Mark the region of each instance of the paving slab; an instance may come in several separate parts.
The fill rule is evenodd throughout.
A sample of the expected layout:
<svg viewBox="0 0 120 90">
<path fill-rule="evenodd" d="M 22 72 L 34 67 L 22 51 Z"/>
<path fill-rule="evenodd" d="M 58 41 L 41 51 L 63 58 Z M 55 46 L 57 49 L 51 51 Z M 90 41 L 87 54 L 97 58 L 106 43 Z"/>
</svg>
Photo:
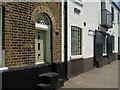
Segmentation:
<svg viewBox="0 0 120 90">
<path fill-rule="evenodd" d="M 120 61 L 117 60 L 112 62 L 111 63 L 100 68 L 97 68 L 88 72 L 81 74 L 75 77 L 70 79 L 71 80 L 66 81 L 64 87 L 61 88 L 112 88 L 114 89 L 112 90 L 116 90 L 113 88 L 116 88 L 118 89 L 118 64 Z"/>
</svg>

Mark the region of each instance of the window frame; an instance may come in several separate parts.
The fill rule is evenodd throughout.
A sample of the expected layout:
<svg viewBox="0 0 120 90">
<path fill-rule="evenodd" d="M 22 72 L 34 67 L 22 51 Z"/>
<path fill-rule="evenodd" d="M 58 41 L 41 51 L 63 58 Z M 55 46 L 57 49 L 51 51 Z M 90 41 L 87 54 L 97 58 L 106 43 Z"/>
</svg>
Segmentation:
<svg viewBox="0 0 120 90">
<path fill-rule="evenodd" d="M 114 9 L 111 5 L 111 9 L 112 17 L 112 21 L 114 21 Z"/>
<path fill-rule="evenodd" d="M 112 36 L 112 52 L 115 52 L 115 36 Z"/>
<path fill-rule="evenodd" d="M 72 59 L 77 58 L 82 58 L 82 40 L 83 42 L 82 37 L 83 39 L 82 34 L 82 28 L 81 28 L 77 26 L 71 26 L 71 59 L 74 58 Z M 77 44 L 78 44 L 80 45 L 77 45 L 80 50 L 78 52 L 74 53 L 75 49 L 74 51 L 74 48 L 72 53 L 72 46 L 73 44 L 72 41 L 73 43 L 72 39 L 73 41 L 72 36 L 72 29 L 73 31 L 77 30 L 78 38 L 80 38 L 75 40 L 77 41 L 78 40 Z M 75 29 L 74 30 L 74 28 L 75 28 Z M 79 31 L 78 32 L 78 30 L 79 30 Z M 79 33 L 79 34 L 78 35 L 78 33 Z M 79 43 L 80 43 L 81 44 L 79 44 Z M 73 46 L 73 47 L 74 47 L 75 46 Z M 73 53 L 75 54 L 72 54 Z"/>
<path fill-rule="evenodd" d="M 107 9 L 106 8 L 106 2 L 107 1 L 103 0 L 101 2 L 101 10 Z"/>
<path fill-rule="evenodd" d="M 118 17 L 118 24 L 120 24 L 120 15 L 119 11 L 117 15 Z"/>
<path fill-rule="evenodd" d="M 103 35 L 103 56 L 106 56 L 107 54 L 107 36 L 105 35 Z"/>
</svg>

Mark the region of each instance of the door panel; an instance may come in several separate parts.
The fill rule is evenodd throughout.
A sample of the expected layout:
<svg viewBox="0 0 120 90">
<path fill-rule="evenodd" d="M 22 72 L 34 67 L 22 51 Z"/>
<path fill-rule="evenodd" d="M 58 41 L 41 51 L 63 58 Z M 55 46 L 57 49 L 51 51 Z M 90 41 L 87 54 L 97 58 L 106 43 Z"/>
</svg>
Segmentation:
<svg viewBox="0 0 120 90">
<path fill-rule="evenodd" d="M 112 59 L 110 58 L 112 58 L 112 53 L 113 55 L 112 50 L 112 40 L 113 36 L 108 35 L 108 36 L 107 40 L 108 38 L 107 42 L 108 40 L 107 44 L 108 42 L 107 47 L 108 47 L 107 52 L 108 58 Z"/>
<path fill-rule="evenodd" d="M 118 51 L 120 54 L 120 37 L 118 37 Z"/>
<path fill-rule="evenodd" d="M 37 31 L 36 34 L 36 63 L 44 63 L 45 59 L 46 51 L 46 32 L 44 31 Z"/>
<path fill-rule="evenodd" d="M 101 61 L 103 57 L 103 34 L 101 32 L 97 31 L 95 31 L 94 41 L 94 45 L 95 49 L 94 51 L 95 63 L 97 61 Z"/>
</svg>

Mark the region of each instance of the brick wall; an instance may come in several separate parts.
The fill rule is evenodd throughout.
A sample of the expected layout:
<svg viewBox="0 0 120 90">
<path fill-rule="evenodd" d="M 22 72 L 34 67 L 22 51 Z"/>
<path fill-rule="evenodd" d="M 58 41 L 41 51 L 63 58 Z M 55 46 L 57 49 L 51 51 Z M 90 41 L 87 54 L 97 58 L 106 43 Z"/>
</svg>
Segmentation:
<svg viewBox="0 0 120 90">
<path fill-rule="evenodd" d="M 52 41 L 53 49 L 53 61 L 61 60 L 61 3 L 59 2 L 49 2 L 29 3 L 24 3 L 16 2 L 14 3 L 3 3 L 3 5 L 5 8 L 5 13 L 4 11 L 5 16 L 4 21 L 4 34 L 3 39 L 4 37 L 3 43 L 3 47 L 5 52 L 4 57 L 5 62 L 5 66 L 10 67 L 20 66 L 29 65 L 35 64 L 35 19 L 38 14 L 42 12 L 44 12 L 50 16 L 52 23 Z M 56 32 L 58 32 L 58 35 L 56 35 Z"/>
</svg>

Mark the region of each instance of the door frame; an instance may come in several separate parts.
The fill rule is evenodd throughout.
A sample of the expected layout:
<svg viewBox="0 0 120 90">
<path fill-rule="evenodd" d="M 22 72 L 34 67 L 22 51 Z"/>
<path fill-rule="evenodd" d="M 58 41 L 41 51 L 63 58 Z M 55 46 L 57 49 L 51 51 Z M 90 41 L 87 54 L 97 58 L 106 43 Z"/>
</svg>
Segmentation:
<svg viewBox="0 0 120 90">
<path fill-rule="evenodd" d="M 43 63 L 40 62 L 36 62 L 36 54 L 37 54 L 36 51 L 37 50 L 37 46 L 36 46 L 36 40 L 35 40 L 35 64 L 45 64 L 45 63 L 51 63 L 52 62 L 52 59 L 51 59 L 51 35 L 50 32 L 51 30 L 49 29 L 48 31 L 44 31 L 40 29 L 36 29 L 36 31 L 35 31 L 35 39 L 36 39 L 37 32 L 42 31 L 45 32 L 46 35 L 46 39 L 45 42 L 46 42 L 45 48 L 46 48 L 45 50 L 45 55 L 48 55 L 48 58 L 45 59 L 45 60 L 43 61 Z M 47 50 L 47 45 L 49 44 L 49 46 Z M 47 37 L 49 37 L 47 41 Z M 48 60 L 49 57 L 49 60 Z M 49 30 L 50 30 L 50 31 Z"/>
<path fill-rule="evenodd" d="M 53 37 L 52 32 L 52 22 L 48 14 L 47 14 L 43 12 L 41 13 L 39 14 L 44 14 L 47 18 L 49 22 L 49 25 L 46 25 L 49 27 L 47 29 L 43 27 L 41 28 L 40 26 L 39 29 L 35 27 L 37 31 L 38 30 L 43 30 L 47 33 L 48 31 L 49 33 L 48 32 L 49 38 L 49 60 L 46 60 L 50 62 L 46 62 L 42 64 L 52 64 L 53 62 L 53 49 L 52 46 L 53 48 L 52 42 L 53 42 L 52 38 L 53 40 L 52 35 Z M 36 46 L 35 48 L 35 62 L 36 60 Z M 47 39 L 47 34 L 46 37 Z M 47 54 L 47 49 L 46 52 Z M 45 29 L 43 29 L 43 28 L 44 28 Z M 35 33 L 36 33 L 36 32 L 35 31 Z M 46 41 L 47 43 L 47 40 Z M 35 43 L 36 45 L 36 42 Z M 36 62 L 35 63 L 36 65 Z"/>
</svg>

